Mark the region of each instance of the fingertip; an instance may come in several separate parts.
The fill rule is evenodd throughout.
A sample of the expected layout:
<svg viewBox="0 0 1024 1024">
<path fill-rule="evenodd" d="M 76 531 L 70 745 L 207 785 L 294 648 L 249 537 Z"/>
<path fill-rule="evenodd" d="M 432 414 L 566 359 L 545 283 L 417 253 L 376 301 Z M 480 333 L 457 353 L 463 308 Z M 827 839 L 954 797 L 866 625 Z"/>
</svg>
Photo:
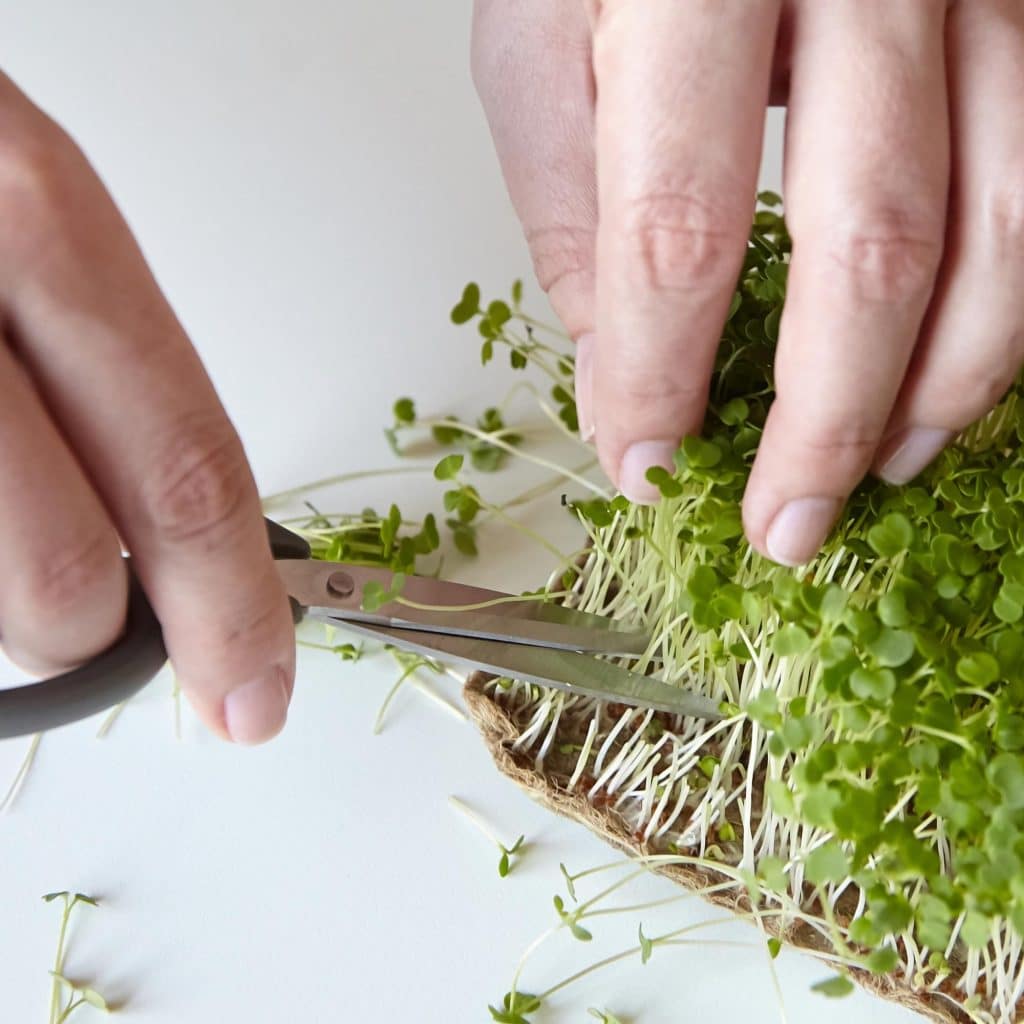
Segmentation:
<svg viewBox="0 0 1024 1024">
<path fill-rule="evenodd" d="M 623 494 L 634 504 L 651 505 L 660 500 L 661 494 L 659 488 L 648 479 L 647 473 L 651 468 L 660 467 L 671 473 L 675 470 L 674 456 L 678 447 L 676 443 L 668 440 L 661 439 L 634 442 L 626 448 L 619 465 L 616 483 Z"/>
<path fill-rule="evenodd" d="M 953 431 L 943 428 L 909 427 L 896 433 L 882 445 L 873 467 L 874 474 L 887 483 L 894 485 L 902 485 L 908 483 L 923 471 L 953 439 Z"/>
<path fill-rule="evenodd" d="M 238 745 L 255 745 L 265 742 L 280 733 L 286 722 L 290 697 L 290 689 L 284 668 L 274 665 L 265 675 L 236 687 L 228 693 L 223 702 L 223 718 L 228 738 Z"/>
<path fill-rule="evenodd" d="M 763 548 L 758 544 L 758 549 L 775 563 L 790 567 L 795 567 L 806 564 L 817 555 L 828 536 L 842 507 L 841 499 L 829 496 L 808 496 L 789 500 L 775 513 L 765 533 Z"/>
</svg>

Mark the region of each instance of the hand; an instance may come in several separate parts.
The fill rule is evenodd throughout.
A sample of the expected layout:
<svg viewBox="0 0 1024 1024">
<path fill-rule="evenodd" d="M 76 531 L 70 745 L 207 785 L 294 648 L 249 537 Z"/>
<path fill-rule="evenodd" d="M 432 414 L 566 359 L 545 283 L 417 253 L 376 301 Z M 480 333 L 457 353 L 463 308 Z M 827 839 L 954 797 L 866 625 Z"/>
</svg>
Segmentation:
<svg viewBox="0 0 1024 1024">
<path fill-rule="evenodd" d="M 113 643 L 123 628 L 127 590 L 118 537 L 122 538 L 162 624 L 179 682 L 210 729 L 242 743 L 260 741 L 276 733 L 284 722 L 294 674 L 294 631 L 285 594 L 272 563 L 254 483 L 240 443 L 207 376 L 109 195 L 76 145 L 9 81 L 0 75 L 0 309 L 4 323 L 0 352 L 0 514 L 4 526 L 0 553 L 0 632 L 5 652 L 23 667 L 47 673 L 81 662 Z"/>
<path fill-rule="evenodd" d="M 1018 0 L 829 0 L 592 0 L 477 0 L 473 37 L 473 69 L 513 202 L 526 231 L 538 278 L 577 344 L 577 396 L 581 432 L 595 434 L 600 461 L 613 482 L 635 502 L 656 500 L 644 473 L 653 463 L 668 467 L 680 436 L 700 431 L 716 348 L 745 248 L 753 206 L 766 102 L 788 97 L 785 173 L 788 224 L 795 244 L 774 370 L 777 391 L 744 498 L 744 524 L 752 546 L 782 564 L 803 564 L 817 552 L 851 490 L 869 469 L 892 483 L 905 483 L 922 470 L 956 433 L 992 408 L 1024 362 L 1024 7 Z"/>
</svg>

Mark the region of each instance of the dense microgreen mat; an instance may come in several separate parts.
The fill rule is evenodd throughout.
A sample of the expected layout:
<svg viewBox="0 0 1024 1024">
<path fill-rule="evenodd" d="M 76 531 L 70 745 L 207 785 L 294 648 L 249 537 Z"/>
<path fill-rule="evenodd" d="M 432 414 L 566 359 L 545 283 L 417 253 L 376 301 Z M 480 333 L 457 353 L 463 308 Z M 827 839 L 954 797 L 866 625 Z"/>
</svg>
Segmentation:
<svg viewBox="0 0 1024 1024">
<path fill-rule="evenodd" d="M 1024 412 L 1017 384 L 994 411 L 955 442 L 910 486 L 895 488 L 869 478 L 856 490 L 819 557 L 797 570 L 776 566 L 755 553 L 743 538 L 739 505 L 773 394 L 771 368 L 785 294 L 790 246 L 777 195 L 763 194 L 720 346 L 703 433 L 681 442 L 674 473 L 649 471 L 663 498 L 654 507 L 640 508 L 588 481 L 584 465 L 565 470 L 537 456 L 495 407 L 470 424 L 450 417 L 420 418 L 411 398 L 396 401 L 388 437 L 400 453 L 407 437 L 427 435 L 443 456 L 433 471 L 444 487 L 443 513 L 412 522 L 393 506 L 387 515 L 312 518 L 303 523 L 319 556 L 388 565 L 402 573 L 433 571 L 444 532 L 462 553 L 476 553 L 478 524 L 491 518 L 518 527 L 560 560 L 546 596 L 645 624 L 656 640 L 634 667 L 711 694 L 730 714 L 713 725 L 599 702 L 511 680 L 491 680 L 485 690 L 518 729 L 513 751 L 561 789 L 613 814 L 628 826 L 646 865 L 682 864 L 714 871 L 713 889 L 742 892 L 759 924 L 772 921 L 769 951 L 796 932 L 840 971 L 816 986 L 824 997 L 846 994 L 850 976 L 893 975 L 903 985 L 978 1021 L 1013 1020 L 1024 986 L 1024 515 Z M 485 301 L 472 283 L 451 312 L 453 322 L 476 328 L 485 364 L 504 352 L 513 371 L 531 367 L 548 379 L 537 404 L 566 436 L 577 430 L 570 347 L 521 309 L 522 289 L 514 285 L 510 300 Z M 577 494 L 565 503 L 588 534 L 582 555 L 569 559 L 509 516 L 518 500 L 495 504 L 482 496 L 478 474 L 496 470 L 512 455 L 559 472 L 554 484 Z M 499 1021 L 526 1021 L 556 986 L 536 996 L 511 990 L 490 1012 Z M 570 901 L 556 899 L 557 923 L 583 942 L 589 938 L 567 874 Z M 641 927 L 638 956 L 644 963 L 657 943 L 678 944 L 675 933 L 646 940 Z M 401 597 L 401 579 L 392 593 L 364 593 L 367 606 Z"/>
</svg>

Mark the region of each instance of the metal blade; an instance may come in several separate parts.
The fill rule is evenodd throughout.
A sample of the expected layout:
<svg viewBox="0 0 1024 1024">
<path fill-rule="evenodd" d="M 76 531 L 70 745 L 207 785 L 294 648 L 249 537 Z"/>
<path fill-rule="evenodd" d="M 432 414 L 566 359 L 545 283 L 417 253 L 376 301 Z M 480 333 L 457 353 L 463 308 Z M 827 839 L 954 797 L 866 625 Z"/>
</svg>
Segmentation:
<svg viewBox="0 0 1024 1024">
<path fill-rule="evenodd" d="M 609 618 L 534 600 L 505 601 L 478 610 L 457 610 L 459 606 L 474 605 L 510 597 L 502 592 L 420 576 L 407 576 L 400 596 L 413 604 L 434 607 L 414 607 L 393 601 L 370 613 L 361 609 L 363 588 L 369 581 L 378 583 L 387 590 L 391 587 L 395 575 L 387 570 L 337 563 L 302 560 L 282 560 L 275 563 L 289 594 L 308 610 L 309 616 L 453 635 L 491 639 L 555 649 L 627 655 L 644 654 L 652 640 L 649 635 Z"/>
<path fill-rule="evenodd" d="M 578 652 L 551 649 L 482 638 L 446 635 L 403 628 L 393 628 L 346 620 L 336 620 L 336 624 L 357 633 L 407 650 L 512 678 L 555 687 L 572 693 L 714 721 L 724 718 L 716 701 L 707 697 L 628 670 L 618 665 Z"/>
</svg>

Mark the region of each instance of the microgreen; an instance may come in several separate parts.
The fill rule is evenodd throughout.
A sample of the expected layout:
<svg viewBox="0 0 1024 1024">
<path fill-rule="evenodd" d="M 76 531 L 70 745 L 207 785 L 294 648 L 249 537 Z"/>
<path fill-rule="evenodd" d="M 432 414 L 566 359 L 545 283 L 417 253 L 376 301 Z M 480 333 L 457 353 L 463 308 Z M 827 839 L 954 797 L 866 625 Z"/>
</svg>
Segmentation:
<svg viewBox="0 0 1024 1024">
<path fill-rule="evenodd" d="M 536 996 L 521 992 L 507 992 L 503 998 L 501 1009 L 492 1006 L 488 1007 L 493 1020 L 501 1024 L 530 1024 L 526 1016 L 540 1008 L 541 1002 Z"/>
<path fill-rule="evenodd" d="M 507 846 L 498 838 L 490 826 L 474 811 L 463 801 L 454 796 L 449 796 L 449 803 L 452 807 L 474 824 L 477 829 L 499 849 L 498 873 L 501 878 L 507 877 L 528 849 L 524 835 L 520 835 L 511 845 Z"/>
<path fill-rule="evenodd" d="M 602 1024 L 625 1024 L 619 1017 L 607 1010 L 602 1011 L 596 1008 L 589 1008 L 588 1013 Z"/>
<path fill-rule="evenodd" d="M 95 898 L 79 893 L 60 891 L 46 894 L 42 897 L 45 902 L 59 902 L 62 908 L 54 966 L 51 971 L 51 995 L 49 1019 L 50 1024 L 62 1024 L 81 1008 L 87 1005 L 108 1013 L 111 1009 L 104 997 L 91 985 L 69 979 L 65 973 L 65 965 L 69 924 L 75 908 L 81 905 L 96 907 L 98 903 Z"/>
<path fill-rule="evenodd" d="M 965 992 L 984 985 L 992 1012 L 1011 1005 L 1024 957 L 1024 712 L 1024 484 L 1024 389 L 1017 382 L 996 410 L 960 437 L 909 487 L 895 488 L 870 478 L 859 486 L 818 558 L 796 571 L 769 563 L 750 548 L 742 535 L 741 499 L 773 396 L 772 363 L 786 290 L 790 244 L 776 194 L 764 194 L 717 355 L 703 432 L 681 442 L 674 473 L 657 466 L 646 475 L 662 496 L 651 509 L 590 495 L 566 503 L 589 536 L 587 571 L 573 580 L 574 606 L 642 623 L 658 641 L 638 668 L 697 687 L 740 713 L 729 721 L 683 733 L 649 734 L 642 710 L 609 715 L 594 703 L 511 683 L 491 688 L 516 721 L 519 753 L 544 769 L 548 750 L 576 759 L 562 784 L 610 804 L 650 849 L 688 850 L 718 868 L 731 861 L 757 865 L 757 897 L 770 905 L 791 897 L 819 901 L 840 962 L 878 973 L 898 971 L 934 989 L 942 982 L 931 958 L 956 953 Z M 843 994 L 852 984 L 844 972 L 816 987 L 826 995 Z M 835 909 L 838 896 L 852 889 L 860 898 Z"/>
</svg>

